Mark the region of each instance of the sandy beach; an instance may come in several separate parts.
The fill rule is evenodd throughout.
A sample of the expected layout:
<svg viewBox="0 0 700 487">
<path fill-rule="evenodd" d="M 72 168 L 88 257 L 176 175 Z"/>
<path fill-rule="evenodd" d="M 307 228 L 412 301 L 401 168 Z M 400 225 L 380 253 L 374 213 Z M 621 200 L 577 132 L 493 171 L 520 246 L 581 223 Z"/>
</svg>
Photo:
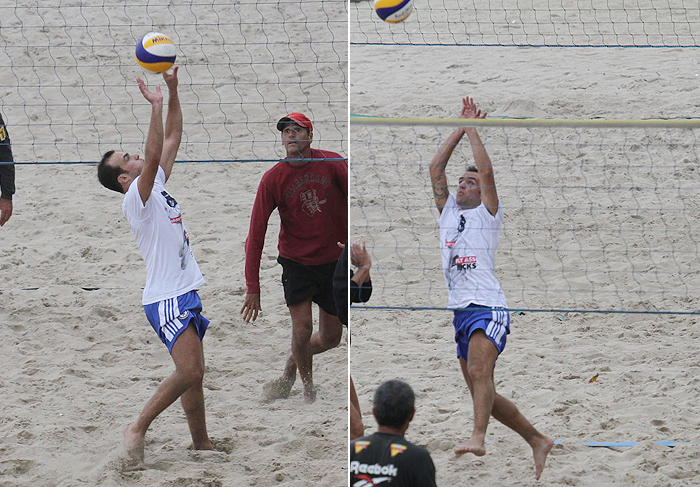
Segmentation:
<svg viewBox="0 0 700 487">
<path fill-rule="evenodd" d="M 339 485 L 346 483 L 347 397 L 347 349 L 346 343 L 314 359 L 318 399 L 312 406 L 304 405 L 299 382 L 288 399 L 265 404 L 259 401 L 263 383 L 280 376 L 292 334 L 283 295 L 276 246 L 279 217 L 272 215 L 261 265 L 262 315 L 248 326 L 238 316 L 245 292 L 244 247 L 254 195 L 262 175 L 283 152 L 275 122 L 287 112 L 302 111 L 314 120 L 315 146 L 347 154 L 347 55 L 346 8 L 342 2 L 307 5 L 292 2 L 281 5 L 193 5 L 174 1 L 169 7 L 94 3 L 30 6 L 18 2 L 2 20 L 0 64 L 7 75 L 0 89 L 1 109 L 10 131 L 16 161 L 52 163 L 48 165 L 17 165 L 14 215 L 0 233 L 0 322 L 3 341 L 0 420 L 0 486 L 160 486 Z M 168 187 L 182 206 L 194 253 L 207 282 L 200 291 L 206 315 L 212 322 L 203 343 L 207 365 L 204 382 L 209 432 L 218 452 L 189 451 L 189 431 L 179 403 L 169 408 L 153 423 L 146 438 L 146 469 L 133 471 L 123 462 L 122 429 L 138 414 L 159 383 L 173 371 L 172 361 L 146 321 L 140 302 L 146 270 L 121 208 L 121 198 L 100 186 L 93 163 L 109 148 L 142 152 L 150 114 L 134 80 L 144 74 L 132 58 L 136 39 L 150 30 L 168 32 L 179 47 L 180 93 L 185 121 L 182 147 Z M 151 88 L 160 80 L 151 73 L 145 77 Z"/>
<path fill-rule="evenodd" d="M 540 481 L 535 481 L 530 448 L 518 435 L 492 420 L 487 437 L 487 456 L 454 456 L 453 449 L 468 438 L 472 425 L 472 403 L 457 362 L 450 312 L 441 268 L 435 210 L 428 173 L 430 158 L 452 129 L 427 127 L 367 127 L 351 124 L 351 234 L 367 239 L 373 262 L 372 273 L 375 290 L 369 306 L 436 308 L 424 311 L 353 308 L 351 368 L 368 434 L 376 428 L 370 414 L 373 389 L 383 381 L 395 377 L 409 382 L 417 393 L 417 413 L 406 438 L 429 449 L 436 465 L 438 485 L 563 485 L 688 486 L 697 484 L 698 469 L 698 346 L 697 316 L 681 315 L 594 313 L 590 310 L 695 311 L 698 303 L 698 274 L 693 263 L 698 253 L 697 131 L 634 129 L 479 129 L 494 166 L 499 197 L 504 207 L 504 223 L 495 268 L 511 308 L 582 310 L 578 312 L 527 312 L 512 316 L 511 335 L 495 369 L 497 391 L 511 399 L 537 428 L 557 441 Z M 351 114 L 373 116 L 433 118 L 458 118 L 461 97 L 470 96 L 492 116 L 577 119 L 610 118 L 628 119 L 694 117 L 698 114 L 697 82 L 700 71 L 693 50 L 680 49 L 352 46 Z M 465 138 L 447 168 L 448 183 L 454 185 L 472 155 Z M 632 442 L 633 446 L 604 448 L 589 447 L 583 442 Z M 377 65 L 391 75 L 392 84 L 377 83 Z M 668 447 L 656 440 L 694 443 Z M 396 31 L 417 29 L 408 21 Z"/>
</svg>

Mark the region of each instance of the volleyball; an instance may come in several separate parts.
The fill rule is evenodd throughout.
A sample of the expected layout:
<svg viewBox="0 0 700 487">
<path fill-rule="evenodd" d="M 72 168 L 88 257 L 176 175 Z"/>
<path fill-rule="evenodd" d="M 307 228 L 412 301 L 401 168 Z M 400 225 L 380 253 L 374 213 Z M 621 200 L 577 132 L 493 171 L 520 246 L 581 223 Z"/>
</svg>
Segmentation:
<svg viewBox="0 0 700 487">
<path fill-rule="evenodd" d="M 413 0 L 375 0 L 374 7 L 377 14 L 384 21 L 391 23 L 398 23 L 404 21 L 411 13 L 413 9 Z"/>
<path fill-rule="evenodd" d="M 173 66 L 176 58 L 176 48 L 174 44 L 167 35 L 155 32 L 150 32 L 142 37 L 136 44 L 135 57 L 139 65 L 145 69 L 152 72 L 159 73 L 165 72 Z"/>
</svg>

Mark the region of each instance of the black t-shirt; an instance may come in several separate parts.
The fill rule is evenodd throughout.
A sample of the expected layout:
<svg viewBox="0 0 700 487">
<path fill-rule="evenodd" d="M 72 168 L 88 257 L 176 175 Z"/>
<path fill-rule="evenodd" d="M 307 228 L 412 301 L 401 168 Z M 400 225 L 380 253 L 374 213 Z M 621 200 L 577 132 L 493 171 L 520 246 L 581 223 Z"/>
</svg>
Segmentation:
<svg viewBox="0 0 700 487">
<path fill-rule="evenodd" d="M 424 448 L 414 445 L 401 436 L 381 433 L 374 434 L 356 439 L 350 443 L 350 487 L 356 486 L 386 485 L 393 487 L 435 487 L 435 467 L 428 451 Z"/>
</svg>

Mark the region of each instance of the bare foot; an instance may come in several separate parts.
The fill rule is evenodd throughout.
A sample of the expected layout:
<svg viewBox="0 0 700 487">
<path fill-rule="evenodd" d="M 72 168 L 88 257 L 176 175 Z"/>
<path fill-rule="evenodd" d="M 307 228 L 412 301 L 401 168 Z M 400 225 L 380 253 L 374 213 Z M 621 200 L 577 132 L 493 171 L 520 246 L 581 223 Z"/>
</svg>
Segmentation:
<svg viewBox="0 0 700 487">
<path fill-rule="evenodd" d="M 205 450 L 218 450 L 208 438 L 207 440 L 202 442 L 201 444 L 195 445 L 194 443 L 187 447 L 188 450 L 194 450 L 198 451 Z"/>
<path fill-rule="evenodd" d="M 202 444 L 193 445 L 193 449 L 196 450 L 214 450 L 216 449 L 210 440 L 208 438 L 204 441 L 200 443 Z"/>
<path fill-rule="evenodd" d="M 472 437 L 465 445 L 455 448 L 455 455 L 461 455 L 467 453 L 471 453 L 477 456 L 484 456 L 486 452 L 485 444 L 483 439 L 480 440 Z"/>
<path fill-rule="evenodd" d="M 316 399 L 316 389 L 313 384 L 305 384 L 304 387 L 304 402 L 308 404 L 314 403 Z"/>
<path fill-rule="evenodd" d="M 542 436 L 533 442 L 531 445 L 535 462 L 536 475 L 536 479 L 539 480 L 545 466 L 546 458 L 548 454 L 554 445 L 554 441 L 546 436 Z"/>
<path fill-rule="evenodd" d="M 137 430 L 136 430 L 133 423 L 125 427 L 123 434 L 124 438 L 124 443 L 128 456 L 138 464 L 143 464 L 144 460 L 144 435 Z"/>
<path fill-rule="evenodd" d="M 284 377 L 279 378 L 263 385 L 263 402 L 269 402 L 277 399 L 288 398 L 294 383 L 294 379 L 288 379 Z"/>
</svg>

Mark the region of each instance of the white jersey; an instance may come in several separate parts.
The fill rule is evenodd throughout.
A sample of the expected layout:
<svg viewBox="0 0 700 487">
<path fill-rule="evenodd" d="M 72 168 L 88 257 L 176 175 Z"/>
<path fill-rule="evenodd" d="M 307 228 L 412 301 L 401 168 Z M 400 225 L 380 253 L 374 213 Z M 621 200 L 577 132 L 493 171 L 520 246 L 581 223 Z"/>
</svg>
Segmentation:
<svg viewBox="0 0 700 487">
<path fill-rule="evenodd" d="M 138 177 L 134 179 L 125 195 L 123 203 L 123 211 L 130 225 L 146 265 L 147 271 L 146 285 L 143 294 L 144 305 L 176 297 L 198 288 L 204 283 L 204 279 L 190 248 L 188 236 L 182 220 L 180 206 L 173 197 L 169 195 L 165 189 L 165 171 L 159 166 L 150 197 L 143 205 L 138 188 Z"/>
<path fill-rule="evenodd" d="M 442 262 L 449 297 L 448 309 L 465 308 L 470 304 L 492 307 L 507 307 L 505 296 L 495 275 L 495 252 L 500 240 L 500 231 L 502 223 L 502 210 L 500 206 L 495 216 L 491 215 L 482 203 L 474 209 L 460 209 L 453 194 L 449 194 L 448 199 L 438 219 L 440 230 Z"/>
</svg>

